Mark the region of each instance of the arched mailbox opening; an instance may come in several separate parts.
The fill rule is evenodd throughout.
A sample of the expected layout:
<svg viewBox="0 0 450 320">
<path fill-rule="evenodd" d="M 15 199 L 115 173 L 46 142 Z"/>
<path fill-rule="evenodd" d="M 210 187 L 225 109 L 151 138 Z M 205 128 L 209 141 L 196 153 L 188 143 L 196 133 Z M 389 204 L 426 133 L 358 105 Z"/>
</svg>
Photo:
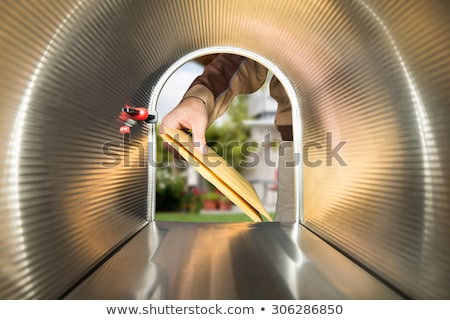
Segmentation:
<svg viewBox="0 0 450 320">
<path fill-rule="evenodd" d="M 244 176 L 253 186 L 263 204 L 275 215 L 278 183 L 278 149 L 283 153 L 287 150 L 283 135 L 276 129 L 274 121 L 277 103 L 275 99 L 268 96 L 275 91 L 278 84 L 279 95 L 284 95 L 284 100 L 289 100 L 293 112 L 288 114 L 292 121 L 292 145 L 289 141 L 289 148 L 294 149 L 295 161 L 288 164 L 292 169 L 294 191 L 288 200 L 292 202 L 292 221 L 299 221 L 302 204 L 302 168 L 298 146 L 302 139 L 299 106 L 294 89 L 287 78 L 278 67 L 263 57 L 251 52 L 237 48 L 206 48 L 192 53 L 180 59 L 169 68 L 154 88 L 149 109 L 159 112 L 159 123 L 163 116 L 176 106 L 191 83 L 202 71 L 204 66 L 221 53 L 237 55 L 245 57 L 266 70 L 265 80 L 253 92 L 235 97 L 231 103 L 227 115 L 221 117 L 207 130 L 208 145 L 224 157 L 227 162 Z M 153 152 L 149 152 L 150 162 L 156 164 L 153 168 L 149 168 L 150 212 L 150 220 L 157 220 L 156 213 L 168 210 L 183 212 L 227 211 L 219 206 L 222 196 L 212 184 L 197 175 L 195 171 L 180 158 L 160 154 L 168 153 L 159 139 L 156 128 L 149 131 L 149 140 L 155 142 Z M 178 73 L 182 73 L 183 78 L 190 77 L 189 81 L 185 79 L 182 85 L 178 84 L 175 100 L 167 97 L 175 94 L 166 88 L 172 86 Z M 215 207 L 202 208 L 207 197 L 215 198 Z M 254 105 L 250 106 L 249 103 L 263 104 L 272 103 L 270 107 Z M 252 221 L 242 216 L 237 216 L 237 220 Z M 226 218 L 221 221 L 233 221 L 233 218 Z M 241 122 L 236 126 L 236 121 Z M 234 134 L 229 130 L 235 130 Z M 232 123 L 231 127 L 226 125 Z M 225 128 L 220 129 L 223 124 Z"/>
</svg>

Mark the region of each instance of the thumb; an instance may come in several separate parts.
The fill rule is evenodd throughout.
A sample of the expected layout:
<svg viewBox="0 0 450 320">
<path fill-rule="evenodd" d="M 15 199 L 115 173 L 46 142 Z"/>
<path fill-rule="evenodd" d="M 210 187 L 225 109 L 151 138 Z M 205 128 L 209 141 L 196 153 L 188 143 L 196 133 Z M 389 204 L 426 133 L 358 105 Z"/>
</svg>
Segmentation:
<svg viewBox="0 0 450 320">
<path fill-rule="evenodd" d="M 206 130 L 205 125 L 197 125 L 192 127 L 192 132 L 194 147 L 195 149 L 202 154 L 206 154 L 207 152 L 206 138 L 205 135 Z"/>
</svg>

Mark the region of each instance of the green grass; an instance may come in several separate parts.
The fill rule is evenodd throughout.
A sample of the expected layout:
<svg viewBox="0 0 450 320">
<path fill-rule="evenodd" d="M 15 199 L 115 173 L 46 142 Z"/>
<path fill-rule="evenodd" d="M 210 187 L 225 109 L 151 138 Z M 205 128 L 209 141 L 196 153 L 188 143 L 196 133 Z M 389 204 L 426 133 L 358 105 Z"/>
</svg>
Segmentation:
<svg viewBox="0 0 450 320">
<path fill-rule="evenodd" d="M 157 212 L 155 217 L 156 221 L 168 221 L 191 222 L 253 222 L 248 216 L 243 213 L 226 213 L 206 214 L 176 213 L 161 212 Z"/>
</svg>

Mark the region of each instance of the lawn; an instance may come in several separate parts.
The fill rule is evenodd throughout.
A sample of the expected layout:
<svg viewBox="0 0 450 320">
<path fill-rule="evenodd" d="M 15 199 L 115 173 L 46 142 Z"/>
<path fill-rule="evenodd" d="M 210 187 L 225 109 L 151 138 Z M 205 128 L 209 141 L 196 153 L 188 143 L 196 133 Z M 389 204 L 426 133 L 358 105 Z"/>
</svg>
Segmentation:
<svg viewBox="0 0 450 320">
<path fill-rule="evenodd" d="M 219 213 L 209 214 L 205 213 L 197 214 L 185 213 L 163 212 L 157 212 L 155 217 L 156 221 L 169 221 L 192 222 L 253 222 L 248 216 L 243 213 Z"/>
</svg>

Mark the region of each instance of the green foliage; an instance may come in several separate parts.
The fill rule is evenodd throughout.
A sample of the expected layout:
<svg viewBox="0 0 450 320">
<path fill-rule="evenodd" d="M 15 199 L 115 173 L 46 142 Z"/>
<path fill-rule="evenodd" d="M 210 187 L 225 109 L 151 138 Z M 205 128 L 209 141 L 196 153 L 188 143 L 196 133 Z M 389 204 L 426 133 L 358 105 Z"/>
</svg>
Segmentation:
<svg viewBox="0 0 450 320">
<path fill-rule="evenodd" d="M 182 206 L 183 210 L 183 212 L 193 213 L 195 214 L 199 213 L 202 207 L 202 200 L 199 189 L 192 189 L 185 192 L 181 199 Z"/>
<path fill-rule="evenodd" d="M 156 211 L 175 211 L 181 209 L 181 200 L 184 190 L 185 182 L 185 178 L 181 174 L 170 168 L 158 168 L 156 171 Z"/>
<path fill-rule="evenodd" d="M 218 201 L 220 199 L 221 195 L 219 193 L 212 191 L 210 192 L 208 192 L 201 195 L 202 200 L 207 200 Z"/>
<path fill-rule="evenodd" d="M 182 173 L 181 169 L 173 165 L 177 160 L 172 152 L 168 148 L 166 144 L 162 139 L 160 135 L 156 133 L 156 161 L 157 165 L 156 170 L 156 211 L 175 211 L 182 210 L 182 197 L 184 194 L 186 180 Z"/>
<path fill-rule="evenodd" d="M 240 170 L 240 162 L 245 159 L 245 154 L 246 152 L 244 142 L 247 142 L 250 136 L 250 128 L 244 125 L 244 120 L 248 118 L 246 96 L 237 96 L 233 101 L 228 111 L 228 119 L 221 124 L 214 124 L 209 127 L 206 134 L 206 138 L 209 146 L 225 159 L 228 163 L 236 169 Z"/>
</svg>

